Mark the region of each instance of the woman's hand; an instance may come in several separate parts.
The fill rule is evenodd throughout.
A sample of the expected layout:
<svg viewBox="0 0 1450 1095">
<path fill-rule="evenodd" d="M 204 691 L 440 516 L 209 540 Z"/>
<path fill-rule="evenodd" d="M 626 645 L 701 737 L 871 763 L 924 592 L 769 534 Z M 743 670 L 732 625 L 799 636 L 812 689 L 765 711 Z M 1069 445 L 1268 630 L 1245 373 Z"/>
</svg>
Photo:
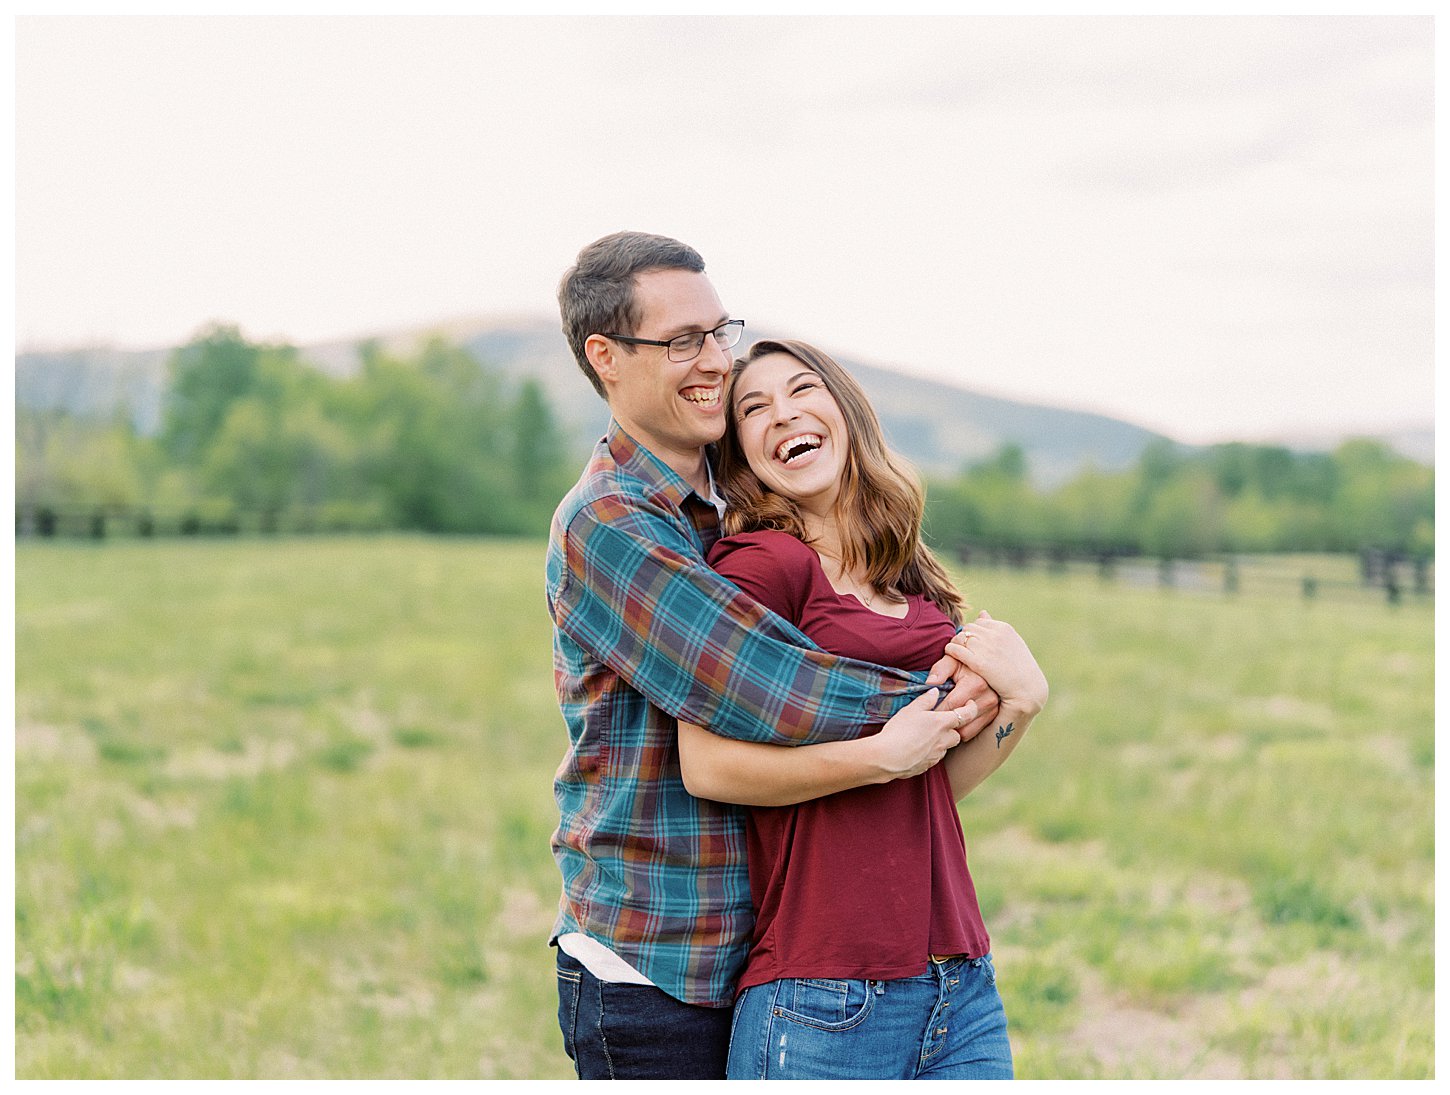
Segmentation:
<svg viewBox="0 0 1450 1095">
<path fill-rule="evenodd" d="M 968 741 L 992 723 L 998 713 L 1000 702 L 999 696 L 980 675 L 963 665 L 950 655 L 944 654 L 931 669 L 926 681 L 928 685 L 945 687 L 949 681 L 952 687 L 941 700 L 937 709 L 944 711 L 958 710 L 974 704 L 975 711 L 961 729 L 961 741 Z"/>
<path fill-rule="evenodd" d="M 945 652 L 982 677 L 1001 698 L 1001 706 L 1030 718 L 1041 711 L 1048 698 L 1048 684 L 1029 648 L 1010 624 L 992 619 L 984 610 L 975 620 L 967 624 L 945 648 Z"/>
</svg>

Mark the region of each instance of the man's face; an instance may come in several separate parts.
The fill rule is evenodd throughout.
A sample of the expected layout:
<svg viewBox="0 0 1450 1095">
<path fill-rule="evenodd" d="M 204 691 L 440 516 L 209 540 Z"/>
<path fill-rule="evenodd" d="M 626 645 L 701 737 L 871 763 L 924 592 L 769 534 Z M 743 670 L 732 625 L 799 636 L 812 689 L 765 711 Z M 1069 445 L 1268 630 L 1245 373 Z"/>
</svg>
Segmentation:
<svg viewBox="0 0 1450 1095">
<path fill-rule="evenodd" d="M 696 358 L 686 362 L 671 361 L 664 346 L 634 346 L 632 354 L 624 344 L 611 340 L 610 351 L 614 363 L 613 378 L 606 381 L 611 411 L 625 431 L 688 479 L 698 470 L 702 446 L 720 439 L 726 422 L 722 391 L 732 363 L 728 353 L 708 336 Z M 679 269 L 655 269 L 635 276 L 635 297 L 641 317 L 635 337 L 662 341 L 688 332 L 711 331 L 729 318 L 706 275 Z"/>
</svg>

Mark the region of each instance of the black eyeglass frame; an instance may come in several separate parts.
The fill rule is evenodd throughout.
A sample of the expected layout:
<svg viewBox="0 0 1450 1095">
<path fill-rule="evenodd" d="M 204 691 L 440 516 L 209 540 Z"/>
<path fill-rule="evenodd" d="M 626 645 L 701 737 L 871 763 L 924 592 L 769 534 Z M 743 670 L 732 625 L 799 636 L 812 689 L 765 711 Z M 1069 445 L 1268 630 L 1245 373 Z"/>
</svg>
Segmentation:
<svg viewBox="0 0 1450 1095">
<path fill-rule="evenodd" d="M 659 340 L 645 339 L 605 332 L 599 332 L 604 337 L 632 345 L 648 345 L 665 347 L 670 360 L 680 363 L 691 361 L 703 351 L 705 337 L 717 337 L 719 332 L 733 328 L 735 332 L 735 338 L 727 344 L 722 344 L 722 349 L 731 349 L 740 342 L 745 326 L 745 319 L 731 319 L 710 330 L 685 332 L 669 340 Z M 700 336 L 699 346 L 687 357 L 676 357 L 668 350 L 677 340 L 694 337 Z"/>
</svg>

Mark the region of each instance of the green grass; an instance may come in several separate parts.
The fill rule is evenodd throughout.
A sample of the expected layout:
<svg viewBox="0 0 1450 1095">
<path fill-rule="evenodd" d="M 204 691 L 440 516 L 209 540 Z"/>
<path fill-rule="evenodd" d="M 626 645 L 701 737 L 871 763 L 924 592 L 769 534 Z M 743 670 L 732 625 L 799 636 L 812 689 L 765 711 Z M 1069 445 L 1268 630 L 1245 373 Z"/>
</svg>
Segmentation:
<svg viewBox="0 0 1450 1095">
<path fill-rule="evenodd" d="M 565 741 L 553 694 L 540 543 L 384 537 L 200 543 L 18 544 L 16 556 L 16 1071 L 21 1078 L 286 1077 L 558 1078 L 573 1075 L 557 1033 L 549 932 L 559 885 L 547 844 L 557 817 L 549 787 Z M 1210 595 L 1099 583 L 1095 577 L 970 570 L 961 576 L 970 600 L 1020 627 L 1052 681 L 1052 701 L 1011 762 L 961 807 L 1022 1077 L 1427 1077 L 1433 1075 L 1433 614 L 1427 605 Z"/>
</svg>

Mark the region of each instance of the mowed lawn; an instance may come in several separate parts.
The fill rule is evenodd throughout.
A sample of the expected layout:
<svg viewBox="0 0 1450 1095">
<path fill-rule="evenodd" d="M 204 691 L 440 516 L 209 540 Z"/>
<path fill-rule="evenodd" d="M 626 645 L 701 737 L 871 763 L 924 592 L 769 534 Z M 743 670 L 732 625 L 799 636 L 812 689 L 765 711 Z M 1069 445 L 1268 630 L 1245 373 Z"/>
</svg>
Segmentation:
<svg viewBox="0 0 1450 1095">
<path fill-rule="evenodd" d="M 565 737 L 553 697 L 541 543 L 387 537 L 225 542 L 18 544 L 16 555 L 16 1070 L 20 1077 L 326 1077 L 553 1078 L 573 1075 L 557 1031 L 549 931 L 559 886 L 547 843 L 557 818 L 549 786 Z M 1433 614 L 1430 605 L 1191 593 L 1105 584 L 1090 576 L 971 569 L 961 579 L 971 603 L 1019 626 L 1052 681 L 1052 701 L 1010 763 L 961 807 L 971 860 L 992 938 L 1020 1077 L 1427 1077 L 1433 1075 Z"/>
</svg>

